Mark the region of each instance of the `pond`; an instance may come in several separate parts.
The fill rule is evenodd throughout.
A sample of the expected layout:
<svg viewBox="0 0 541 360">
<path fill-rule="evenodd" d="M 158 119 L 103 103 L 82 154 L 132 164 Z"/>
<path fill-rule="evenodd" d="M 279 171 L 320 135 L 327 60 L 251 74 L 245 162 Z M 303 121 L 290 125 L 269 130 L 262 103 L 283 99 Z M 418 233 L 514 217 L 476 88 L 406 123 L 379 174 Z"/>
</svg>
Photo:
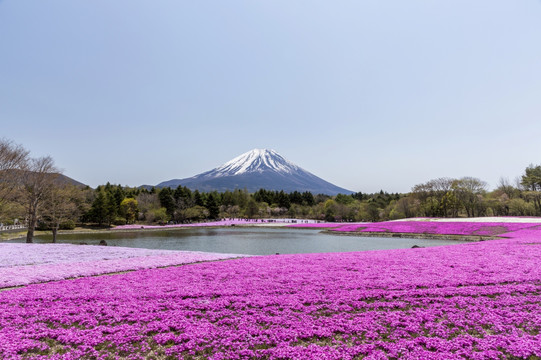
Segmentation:
<svg viewBox="0 0 541 360">
<path fill-rule="evenodd" d="M 258 255 L 304 253 L 341 252 L 410 248 L 414 245 L 425 247 L 458 244 L 463 241 L 398 238 L 386 238 L 332 235 L 327 233 L 321 233 L 319 229 L 313 229 L 237 227 L 235 228 L 185 228 L 169 230 L 164 230 L 83 234 L 64 234 L 58 236 L 57 243 L 64 243 L 97 245 L 101 240 L 105 240 L 109 246 L 196 251 Z M 35 238 L 35 243 L 48 243 L 52 241 L 50 236 L 40 236 Z M 23 238 L 11 242 L 24 242 Z"/>
</svg>

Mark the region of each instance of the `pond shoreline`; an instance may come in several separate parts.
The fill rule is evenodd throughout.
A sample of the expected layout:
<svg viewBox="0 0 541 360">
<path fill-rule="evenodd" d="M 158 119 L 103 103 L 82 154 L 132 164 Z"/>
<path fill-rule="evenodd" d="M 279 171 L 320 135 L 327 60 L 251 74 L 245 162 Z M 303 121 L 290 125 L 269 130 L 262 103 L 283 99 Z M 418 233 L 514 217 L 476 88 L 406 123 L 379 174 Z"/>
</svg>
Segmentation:
<svg viewBox="0 0 541 360">
<path fill-rule="evenodd" d="M 478 242 L 501 239 L 505 237 L 492 236 L 470 235 L 435 234 L 421 233 L 406 233 L 384 232 L 374 232 L 344 231 L 322 230 L 321 232 L 326 234 L 344 236 L 368 237 L 389 238 L 410 238 L 417 239 L 440 240 L 462 241 L 471 242 Z"/>
</svg>

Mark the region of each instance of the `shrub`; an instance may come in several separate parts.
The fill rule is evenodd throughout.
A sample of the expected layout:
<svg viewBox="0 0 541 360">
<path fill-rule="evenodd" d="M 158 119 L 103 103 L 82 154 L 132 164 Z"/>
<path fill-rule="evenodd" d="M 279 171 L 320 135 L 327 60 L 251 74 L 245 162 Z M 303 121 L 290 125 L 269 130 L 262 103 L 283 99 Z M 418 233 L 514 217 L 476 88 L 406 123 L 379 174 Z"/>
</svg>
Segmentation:
<svg viewBox="0 0 541 360">
<path fill-rule="evenodd" d="M 71 230 L 75 229 L 76 224 L 75 223 L 73 220 L 68 220 L 60 224 L 59 229 L 62 230 Z"/>
<path fill-rule="evenodd" d="M 36 230 L 42 231 L 51 230 L 51 228 L 49 224 L 45 222 L 38 222 L 37 227 L 36 225 Z"/>
<path fill-rule="evenodd" d="M 125 225 L 126 223 L 126 219 L 122 217 L 116 217 L 113 221 L 112 223 L 115 225 Z"/>
</svg>

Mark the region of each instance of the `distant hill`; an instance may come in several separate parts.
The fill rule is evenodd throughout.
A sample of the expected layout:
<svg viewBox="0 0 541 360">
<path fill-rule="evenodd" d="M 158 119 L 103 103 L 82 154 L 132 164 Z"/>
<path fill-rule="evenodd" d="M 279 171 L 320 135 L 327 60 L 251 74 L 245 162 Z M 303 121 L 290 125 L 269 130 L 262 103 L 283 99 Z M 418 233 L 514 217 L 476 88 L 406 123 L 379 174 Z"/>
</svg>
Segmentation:
<svg viewBox="0 0 541 360">
<path fill-rule="evenodd" d="M 351 195 L 352 191 L 339 187 L 320 178 L 292 163 L 273 150 L 261 149 L 255 149 L 237 157 L 214 169 L 185 179 L 174 179 L 160 183 L 155 186 L 160 188 L 167 187 L 175 188 L 180 185 L 185 186 L 193 190 L 208 191 L 216 190 L 222 192 L 227 190 L 242 189 L 246 188 L 250 192 L 254 192 L 262 188 L 269 190 L 283 190 L 287 192 L 300 191 L 300 192 L 309 191 L 315 194 L 322 194 L 335 195 L 339 193 Z"/>
<path fill-rule="evenodd" d="M 58 183 L 63 184 L 68 184 L 79 187 L 86 187 L 87 185 L 76 180 L 65 175 L 61 174 L 59 174 L 56 180 L 57 180 Z"/>
<path fill-rule="evenodd" d="M 87 185 L 67 176 L 62 174 L 57 174 L 56 182 L 59 184 L 68 184 L 79 187 L 86 187 Z M 17 179 L 17 172 L 21 171 L 23 170 L 3 170 L 5 171 L 9 171 L 10 176 L 7 172 L 5 174 L 9 176 L 3 177 L 6 179 Z M 1 175 L 0 179 L 2 179 Z"/>
</svg>

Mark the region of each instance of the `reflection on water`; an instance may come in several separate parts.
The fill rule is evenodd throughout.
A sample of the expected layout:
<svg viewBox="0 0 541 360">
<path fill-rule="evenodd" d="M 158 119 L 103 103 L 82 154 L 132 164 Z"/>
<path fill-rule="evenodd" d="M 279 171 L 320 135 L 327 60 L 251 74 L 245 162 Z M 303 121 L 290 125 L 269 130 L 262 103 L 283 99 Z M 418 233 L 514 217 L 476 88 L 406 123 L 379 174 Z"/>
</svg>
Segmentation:
<svg viewBox="0 0 541 360">
<path fill-rule="evenodd" d="M 101 240 L 105 240 L 109 246 L 133 247 L 137 248 L 160 249 L 263 255 L 272 254 L 338 252 L 345 252 L 387 249 L 410 248 L 414 245 L 425 247 L 456 244 L 463 243 L 459 241 L 421 239 L 385 238 L 331 235 L 322 233 L 318 230 L 278 228 L 190 228 L 159 231 L 149 231 L 59 235 L 57 243 L 70 243 L 77 244 L 82 243 L 98 245 Z M 35 239 L 35 243 L 44 243 L 51 242 L 51 236 L 40 236 Z M 24 242 L 23 238 L 13 242 Z"/>
</svg>

